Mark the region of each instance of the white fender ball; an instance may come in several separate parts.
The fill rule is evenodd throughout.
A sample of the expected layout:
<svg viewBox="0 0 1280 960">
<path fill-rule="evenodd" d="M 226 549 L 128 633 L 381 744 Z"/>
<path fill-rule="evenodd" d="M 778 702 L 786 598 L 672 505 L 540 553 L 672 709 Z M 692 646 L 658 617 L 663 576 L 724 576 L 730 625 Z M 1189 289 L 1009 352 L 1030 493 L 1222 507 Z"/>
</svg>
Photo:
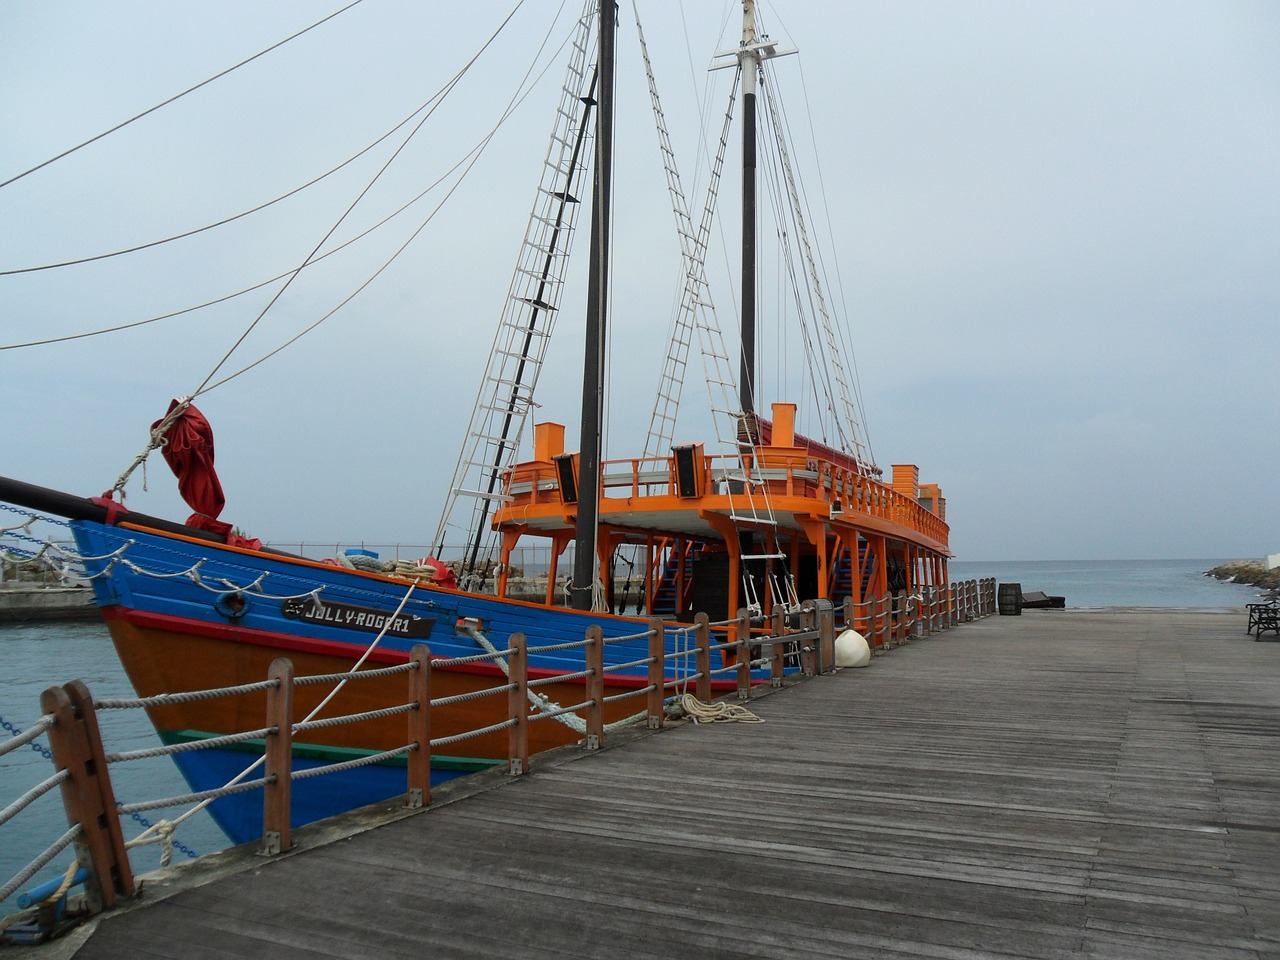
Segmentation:
<svg viewBox="0 0 1280 960">
<path fill-rule="evenodd" d="M 846 629 L 835 639 L 835 663 L 837 667 L 865 667 L 870 663 L 871 657 L 870 648 L 865 638 L 857 632 L 851 629 Z"/>
</svg>

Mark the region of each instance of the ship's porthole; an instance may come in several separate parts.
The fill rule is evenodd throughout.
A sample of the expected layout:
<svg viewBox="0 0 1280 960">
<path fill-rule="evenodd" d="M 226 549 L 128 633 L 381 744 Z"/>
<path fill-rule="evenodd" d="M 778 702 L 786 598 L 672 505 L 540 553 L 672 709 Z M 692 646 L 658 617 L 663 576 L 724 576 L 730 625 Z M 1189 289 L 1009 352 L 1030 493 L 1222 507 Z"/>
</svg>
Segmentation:
<svg viewBox="0 0 1280 960">
<path fill-rule="evenodd" d="M 220 594 L 215 601 L 215 607 L 218 613 L 230 620 L 235 620 L 244 616 L 248 608 L 248 601 L 242 593 L 237 591 Z"/>
</svg>

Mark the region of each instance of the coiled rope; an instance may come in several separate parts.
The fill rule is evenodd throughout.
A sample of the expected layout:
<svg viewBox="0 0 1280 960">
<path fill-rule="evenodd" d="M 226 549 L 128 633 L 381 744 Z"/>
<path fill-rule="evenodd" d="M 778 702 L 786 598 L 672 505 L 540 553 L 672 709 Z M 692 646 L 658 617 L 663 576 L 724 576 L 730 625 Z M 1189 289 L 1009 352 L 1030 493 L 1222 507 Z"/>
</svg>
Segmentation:
<svg viewBox="0 0 1280 960">
<path fill-rule="evenodd" d="M 679 705 L 695 724 L 704 723 L 724 723 L 728 722 L 761 723 L 765 721 L 741 705 L 720 701 L 712 703 L 703 703 L 692 694 L 685 693 L 680 698 Z"/>
</svg>

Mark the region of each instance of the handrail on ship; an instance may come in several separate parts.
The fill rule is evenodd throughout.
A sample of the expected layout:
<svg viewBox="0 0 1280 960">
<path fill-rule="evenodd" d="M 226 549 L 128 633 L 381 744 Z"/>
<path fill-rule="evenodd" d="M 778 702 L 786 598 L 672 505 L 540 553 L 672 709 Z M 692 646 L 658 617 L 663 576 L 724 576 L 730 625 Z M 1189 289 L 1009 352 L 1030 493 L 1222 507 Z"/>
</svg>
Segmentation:
<svg viewBox="0 0 1280 960">
<path fill-rule="evenodd" d="M 894 523 L 946 548 L 950 531 L 945 521 L 916 500 L 867 475 L 819 457 L 790 455 L 764 447 L 756 454 L 745 458 L 724 454 L 710 454 L 702 458 L 699 489 L 712 491 L 731 476 L 744 475 L 746 479 L 764 481 L 771 496 L 819 498 L 830 505 L 832 519 L 841 519 L 855 525 L 858 514 Z M 638 499 L 677 495 L 677 471 L 673 456 L 651 456 L 603 461 L 600 478 L 600 495 L 603 500 L 622 489 L 624 498 Z M 542 476 L 533 464 L 520 464 L 508 474 L 506 492 L 511 497 L 528 498 L 527 505 L 558 502 L 558 484 L 550 474 Z"/>
</svg>

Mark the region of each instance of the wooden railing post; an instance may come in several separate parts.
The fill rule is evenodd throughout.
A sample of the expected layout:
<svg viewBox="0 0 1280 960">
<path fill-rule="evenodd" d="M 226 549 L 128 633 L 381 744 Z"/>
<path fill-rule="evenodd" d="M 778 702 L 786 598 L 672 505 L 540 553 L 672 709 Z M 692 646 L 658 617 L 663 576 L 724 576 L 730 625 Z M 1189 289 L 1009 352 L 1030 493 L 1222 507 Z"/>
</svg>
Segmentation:
<svg viewBox="0 0 1280 960">
<path fill-rule="evenodd" d="M 737 695 L 739 699 L 746 700 L 750 698 L 750 664 L 751 658 L 750 649 L 751 629 L 750 612 L 745 608 L 739 608 L 735 632 L 737 665 Z"/>
<path fill-rule="evenodd" d="M 770 657 L 770 683 L 772 687 L 781 687 L 784 679 L 785 656 L 787 643 L 775 641 L 771 646 Z M 786 616 L 782 606 L 778 605 L 774 609 L 771 618 L 770 634 L 776 638 L 782 638 L 786 632 Z"/>
<path fill-rule="evenodd" d="M 408 713 L 408 738 L 414 748 L 408 755 L 408 772 L 406 806 L 415 808 L 430 804 L 431 749 L 430 714 L 431 659 L 429 648 L 424 644 L 416 644 L 410 652 L 410 660 L 417 667 L 409 672 L 409 700 L 417 704 L 416 709 Z"/>
<path fill-rule="evenodd" d="M 710 650 L 710 636 L 709 617 L 704 611 L 695 615 L 695 635 L 696 653 L 695 666 L 698 677 L 696 684 L 696 695 L 698 700 L 704 703 L 709 703 L 711 699 Z"/>
<path fill-rule="evenodd" d="M 879 600 L 875 594 L 871 594 L 864 599 L 866 624 L 864 635 L 873 653 L 880 648 L 880 640 L 878 630 L 878 617 L 877 613 Z"/>
<path fill-rule="evenodd" d="M 649 729 L 660 729 L 664 723 L 665 678 L 665 637 L 664 622 L 659 618 L 652 618 L 649 622 L 648 640 L 649 662 L 648 670 L 647 725 Z"/>
<path fill-rule="evenodd" d="M 816 652 L 816 640 L 806 639 L 801 644 L 801 671 L 804 676 L 811 677 L 815 674 Z M 815 629 L 816 621 L 816 615 L 813 601 L 809 600 L 801 602 L 800 620 L 801 630 L 807 632 Z"/>
<path fill-rule="evenodd" d="M 69 827 L 80 823 L 83 829 L 75 844 L 79 864 L 90 872 L 85 884 L 88 907 L 93 913 L 113 907 L 119 898 L 133 896 L 135 888 L 91 695 L 81 680 L 59 687 L 51 687 L 41 695 L 42 712 L 54 714 L 56 721 L 47 732 L 55 768 L 69 773 L 60 788 Z"/>
<path fill-rule="evenodd" d="M 291 810 L 293 664 L 288 658 L 277 658 L 271 663 L 268 678 L 278 682 L 267 691 L 266 726 L 273 729 L 266 735 L 264 775 L 267 781 L 264 792 L 263 843 L 259 852 L 264 855 L 274 855 L 291 850 L 290 814 Z"/>
<path fill-rule="evenodd" d="M 818 673 L 824 673 L 829 671 L 835 666 L 835 610 L 834 605 L 830 600 L 820 599 L 815 602 L 819 639 L 817 644 L 818 658 Z"/>
<path fill-rule="evenodd" d="M 514 776 L 523 775 L 529 771 L 529 740 L 528 733 L 529 717 L 528 700 L 527 641 L 524 633 L 517 632 L 510 634 L 509 645 L 513 652 L 508 657 L 509 677 L 512 687 L 508 695 L 508 717 L 516 722 L 509 728 L 508 745 L 509 773 Z"/>
<path fill-rule="evenodd" d="M 604 649 L 602 629 L 597 625 L 592 625 L 586 630 L 585 667 L 589 672 L 585 685 L 586 691 L 591 702 L 586 714 L 586 748 L 590 750 L 599 749 L 602 744 L 604 732 Z"/>
</svg>

